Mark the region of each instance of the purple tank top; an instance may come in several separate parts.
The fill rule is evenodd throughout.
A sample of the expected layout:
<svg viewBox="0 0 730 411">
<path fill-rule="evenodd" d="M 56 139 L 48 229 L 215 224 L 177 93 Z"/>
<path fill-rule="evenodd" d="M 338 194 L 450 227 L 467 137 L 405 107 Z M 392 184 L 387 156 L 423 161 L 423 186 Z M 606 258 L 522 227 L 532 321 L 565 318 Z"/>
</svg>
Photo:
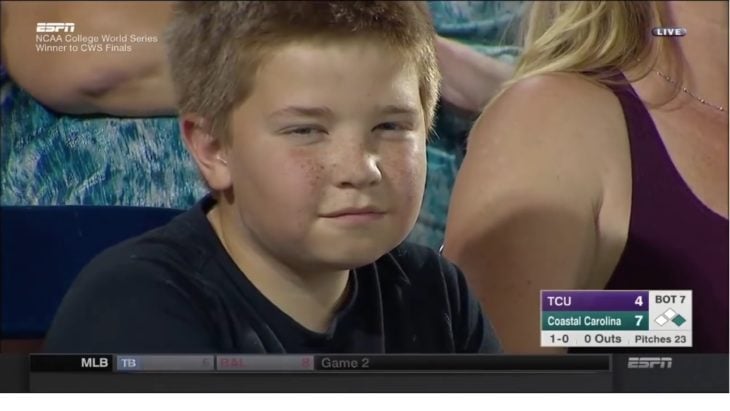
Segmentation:
<svg viewBox="0 0 730 411">
<path fill-rule="evenodd" d="M 632 199 L 627 243 L 617 266 L 607 285 L 606 289 L 693 289 L 693 347 L 690 352 L 728 353 L 728 276 L 729 247 L 728 240 L 728 220 L 705 206 L 694 194 L 676 169 L 648 111 L 632 87 L 627 85 L 611 86 L 623 109 L 629 138 L 632 169 Z"/>
</svg>

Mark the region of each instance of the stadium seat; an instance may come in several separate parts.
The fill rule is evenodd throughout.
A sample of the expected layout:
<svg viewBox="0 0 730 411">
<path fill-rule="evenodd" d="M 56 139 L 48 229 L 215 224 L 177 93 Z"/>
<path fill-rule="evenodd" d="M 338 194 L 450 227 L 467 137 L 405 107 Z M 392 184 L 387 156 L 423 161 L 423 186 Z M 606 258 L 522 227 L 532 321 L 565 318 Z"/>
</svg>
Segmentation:
<svg viewBox="0 0 730 411">
<path fill-rule="evenodd" d="M 0 225 L 2 237 L 1 307 L 3 347 L 11 347 L 13 341 L 31 341 L 43 338 L 64 295 L 78 273 L 94 256 L 106 248 L 151 229 L 165 224 L 182 210 L 140 207 L 98 206 L 1 206 L 0 211 Z"/>
</svg>

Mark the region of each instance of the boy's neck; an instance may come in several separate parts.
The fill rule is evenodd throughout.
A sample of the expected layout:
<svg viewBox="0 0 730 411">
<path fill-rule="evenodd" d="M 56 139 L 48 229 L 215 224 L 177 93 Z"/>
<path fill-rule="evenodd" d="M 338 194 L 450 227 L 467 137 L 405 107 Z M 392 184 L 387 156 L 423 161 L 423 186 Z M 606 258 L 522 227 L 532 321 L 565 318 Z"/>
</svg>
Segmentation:
<svg viewBox="0 0 730 411">
<path fill-rule="evenodd" d="M 347 296 L 347 286 L 350 273 L 346 270 L 329 272 L 301 273 L 278 261 L 244 234 L 241 222 L 236 213 L 227 205 L 218 203 L 208 212 L 207 217 L 218 237 L 233 261 L 259 291 L 278 308 L 307 329 L 321 333 L 328 329 L 335 312 Z"/>
</svg>

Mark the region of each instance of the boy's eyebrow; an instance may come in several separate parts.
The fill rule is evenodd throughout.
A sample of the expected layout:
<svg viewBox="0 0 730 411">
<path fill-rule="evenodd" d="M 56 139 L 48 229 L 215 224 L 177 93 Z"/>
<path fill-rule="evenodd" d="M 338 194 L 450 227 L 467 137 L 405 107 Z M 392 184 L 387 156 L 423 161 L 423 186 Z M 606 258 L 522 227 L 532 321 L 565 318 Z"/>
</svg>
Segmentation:
<svg viewBox="0 0 730 411">
<path fill-rule="evenodd" d="M 267 117 L 272 118 L 279 117 L 289 115 L 296 115 L 312 117 L 333 117 L 333 111 L 327 107 L 313 107 L 291 106 L 286 107 L 275 111 Z"/>
<path fill-rule="evenodd" d="M 295 115 L 311 117 L 333 117 L 334 115 L 331 109 L 327 107 L 315 107 L 293 106 L 288 106 L 273 112 L 267 117 L 272 118 L 281 117 L 289 115 Z M 375 111 L 379 114 L 405 114 L 415 116 L 419 114 L 419 110 L 413 106 L 407 105 L 387 105 L 383 106 L 378 106 Z"/>
<path fill-rule="evenodd" d="M 419 114 L 419 110 L 413 106 L 407 105 L 388 105 L 377 108 L 378 113 L 383 114 L 401 114 L 414 115 L 414 116 Z"/>
</svg>

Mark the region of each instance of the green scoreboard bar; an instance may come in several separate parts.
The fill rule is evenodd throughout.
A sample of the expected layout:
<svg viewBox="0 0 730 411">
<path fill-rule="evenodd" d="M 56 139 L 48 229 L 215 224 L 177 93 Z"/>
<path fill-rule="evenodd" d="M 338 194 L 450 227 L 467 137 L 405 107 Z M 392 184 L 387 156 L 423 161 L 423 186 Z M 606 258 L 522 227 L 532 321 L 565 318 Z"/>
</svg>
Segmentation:
<svg viewBox="0 0 730 411">
<path fill-rule="evenodd" d="M 541 290 L 541 346 L 546 347 L 692 347 L 692 290 Z"/>
</svg>

